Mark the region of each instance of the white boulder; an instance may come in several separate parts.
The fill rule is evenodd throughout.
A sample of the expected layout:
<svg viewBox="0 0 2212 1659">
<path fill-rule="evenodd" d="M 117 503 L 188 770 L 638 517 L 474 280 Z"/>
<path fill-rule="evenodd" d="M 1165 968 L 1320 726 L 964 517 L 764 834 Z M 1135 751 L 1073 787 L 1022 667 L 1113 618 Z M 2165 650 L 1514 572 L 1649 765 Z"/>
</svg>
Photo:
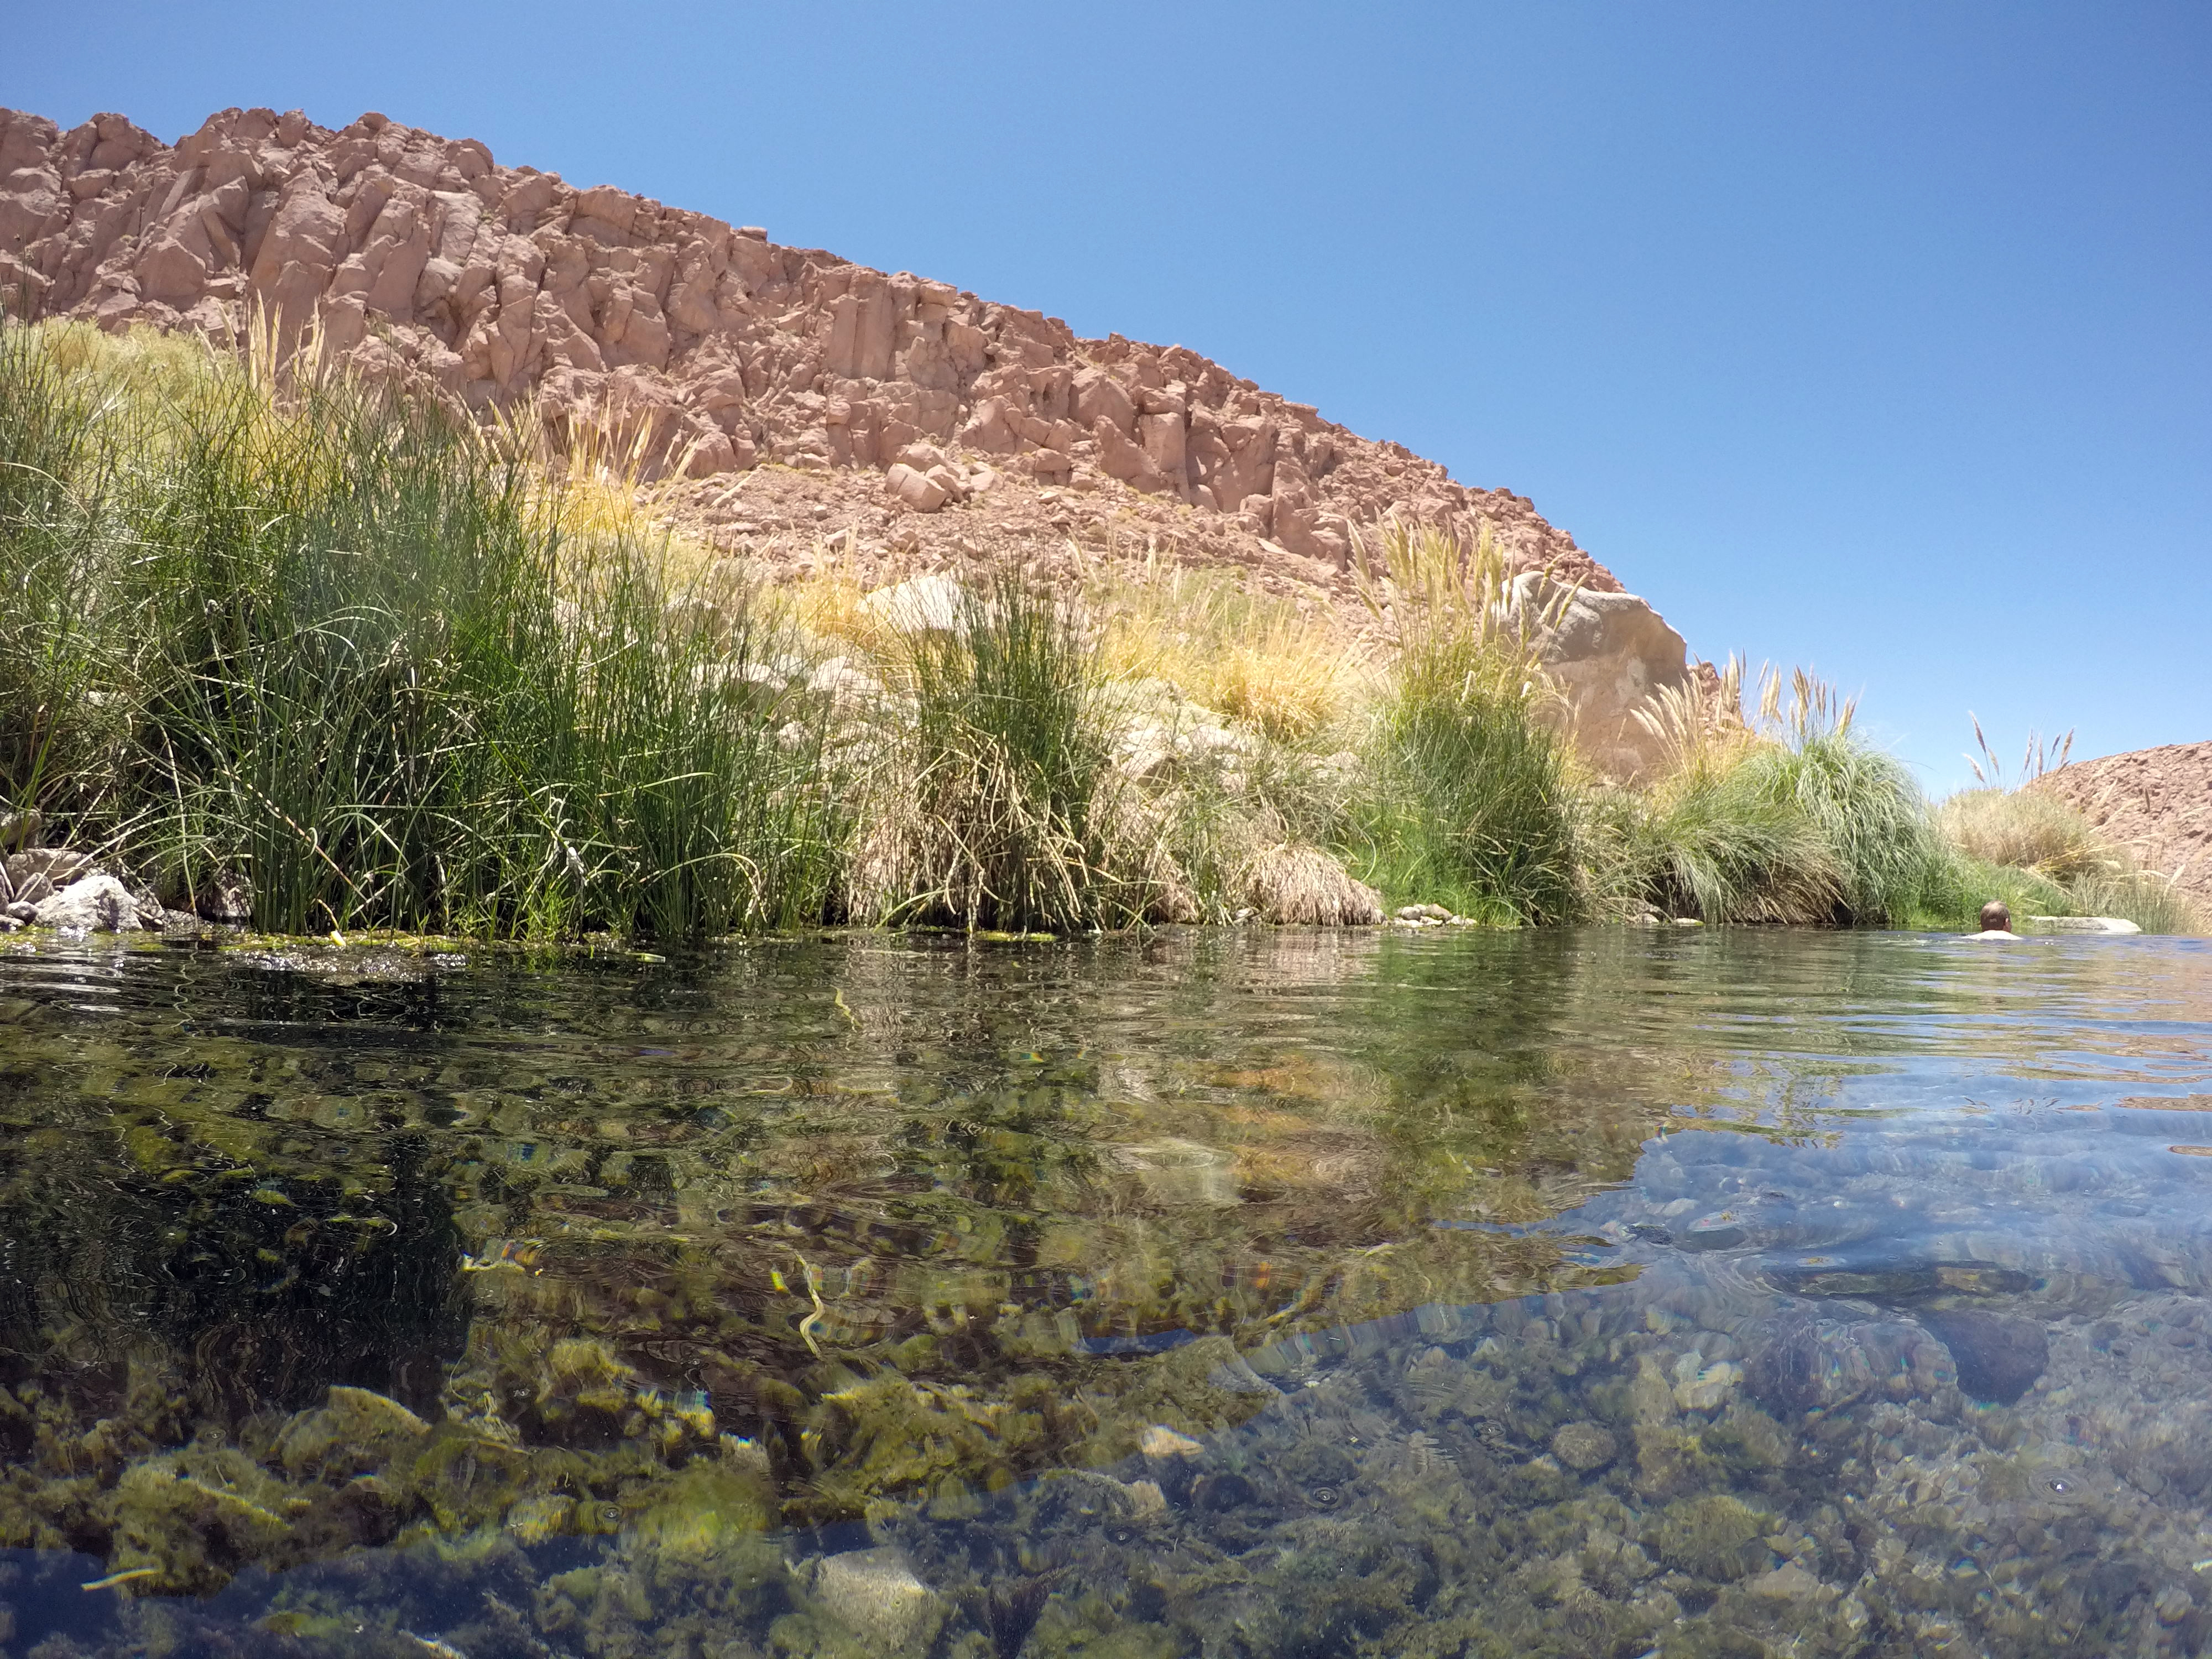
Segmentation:
<svg viewBox="0 0 2212 1659">
<path fill-rule="evenodd" d="M 140 929 L 139 903 L 123 884 L 109 874 L 96 872 L 68 884 L 37 905 L 33 920 L 38 926 L 82 932 L 128 932 Z"/>
<path fill-rule="evenodd" d="M 1662 761 L 1660 741 L 1634 718 L 1654 693 L 1688 683 L 1686 642 L 1644 599 L 1630 593 L 1566 590 L 1541 572 L 1528 572 L 1514 579 L 1507 603 L 1510 613 L 1528 618 L 1543 661 L 1567 696 L 1567 728 L 1583 755 L 1595 769 L 1622 781 L 1633 781 L 1654 769 Z"/>
</svg>

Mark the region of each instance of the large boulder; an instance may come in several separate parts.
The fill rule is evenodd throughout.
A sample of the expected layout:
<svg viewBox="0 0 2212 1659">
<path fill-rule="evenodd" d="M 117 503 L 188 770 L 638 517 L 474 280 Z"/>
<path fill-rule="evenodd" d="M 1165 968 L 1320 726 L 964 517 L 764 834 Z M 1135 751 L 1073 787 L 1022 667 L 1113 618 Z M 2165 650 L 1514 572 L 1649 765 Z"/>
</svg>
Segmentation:
<svg viewBox="0 0 2212 1659">
<path fill-rule="evenodd" d="M 1624 782 L 1648 777 L 1662 762 L 1661 742 L 1635 717 L 1660 690 L 1686 685 L 1689 674 L 1685 641 L 1644 599 L 1630 592 L 1565 587 L 1544 572 L 1528 572 L 1513 579 L 1508 608 L 1528 623 L 1546 665 L 1566 696 L 1564 723 L 1586 760 L 1599 771 Z"/>
</svg>

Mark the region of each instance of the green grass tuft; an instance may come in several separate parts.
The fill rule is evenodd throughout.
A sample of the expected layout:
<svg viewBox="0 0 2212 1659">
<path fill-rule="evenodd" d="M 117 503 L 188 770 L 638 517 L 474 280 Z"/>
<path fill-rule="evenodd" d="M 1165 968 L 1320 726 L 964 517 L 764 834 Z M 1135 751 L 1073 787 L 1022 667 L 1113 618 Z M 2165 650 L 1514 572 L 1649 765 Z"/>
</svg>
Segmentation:
<svg viewBox="0 0 2212 1659">
<path fill-rule="evenodd" d="M 1009 574 L 967 605 L 959 627 L 911 634 L 897 657 L 899 700 L 890 702 L 888 758 L 873 780 L 876 796 L 854 875 L 853 910 L 859 919 L 945 923 L 975 930 L 1067 932 L 1124 925 L 1144 915 L 1149 897 L 1145 853 L 1113 758 L 1096 655 L 1077 620 L 1050 597 Z"/>
<path fill-rule="evenodd" d="M 1375 562 L 1362 546 L 1359 578 L 1368 605 L 1393 636 L 1396 653 L 1370 743 L 1368 794 L 1354 807 L 1351 854 L 1356 872 L 1391 902 L 1443 902 L 1458 913 L 1501 923 L 1570 921 L 1583 912 L 1578 827 L 1581 801 L 1566 743 L 1542 717 L 1555 697 L 1531 642 L 1534 620 L 1512 612 L 1504 558 L 1487 537 L 1470 546 L 1431 527 L 1387 526 Z"/>
<path fill-rule="evenodd" d="M 522 461 L 431 404 L 392 403 L 343 386 L 295 387 L 281 398 L 236 362 L 205 356 L 147 373 L 143 353 L 52 326 L 0 331 L 0 577 L 20 596 L 0 639 L 0 693 L 12 738 L 0 752 L 0 788 L 153 879 L 167 902 L 181 904 L 242 883 L 258 929 L 290 933 L 362 927 L 545 938 L 597 929 L 683 937 L 789 921 L 822 912 L 839 832 L 817 760 L 819 717 L 757 673 L 776 650 L 742 587 L 670 586 L 658 547 L 630 532 L 572 540 Z"/>
</svg>

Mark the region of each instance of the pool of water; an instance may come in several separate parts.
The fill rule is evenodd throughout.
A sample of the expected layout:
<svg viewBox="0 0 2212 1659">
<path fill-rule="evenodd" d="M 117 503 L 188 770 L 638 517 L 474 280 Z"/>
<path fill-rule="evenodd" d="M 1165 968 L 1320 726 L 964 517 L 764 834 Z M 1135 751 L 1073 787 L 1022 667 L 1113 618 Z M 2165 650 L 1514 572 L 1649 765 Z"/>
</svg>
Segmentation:
<svg viewBox="0 0 2212 1659">
<path fill-rule="evenodd" d="M 685 958 L 15 944 L 0 957 L 0 1653 L 16 1655 L 811 1656 L 2195 1654 L 2212 1638 L 2212 948 L 2185 939 L 2043 939 L 2002 946 L 1921 936 L 1735 931 L 1355 933 L 1248 930 L 1052 945 L 858 934 L 744 945 Z"/>
</svg>

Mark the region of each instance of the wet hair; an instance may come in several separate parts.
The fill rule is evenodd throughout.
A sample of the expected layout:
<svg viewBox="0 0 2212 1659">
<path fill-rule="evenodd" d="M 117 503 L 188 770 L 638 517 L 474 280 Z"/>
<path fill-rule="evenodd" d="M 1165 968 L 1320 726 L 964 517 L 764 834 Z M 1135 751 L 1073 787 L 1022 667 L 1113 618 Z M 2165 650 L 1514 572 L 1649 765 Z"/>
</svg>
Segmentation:
<svg viewBox="0 0 2212 1659">
<path fill-rule="evenodd" d="M 1982 907 L 1979 915 L 1981 930 L 1986 932 L 1999 931 L 2010 932 L 2011 920 L 2008 908 L 2002 900 L 1991 900 Z"/>
</svg>

